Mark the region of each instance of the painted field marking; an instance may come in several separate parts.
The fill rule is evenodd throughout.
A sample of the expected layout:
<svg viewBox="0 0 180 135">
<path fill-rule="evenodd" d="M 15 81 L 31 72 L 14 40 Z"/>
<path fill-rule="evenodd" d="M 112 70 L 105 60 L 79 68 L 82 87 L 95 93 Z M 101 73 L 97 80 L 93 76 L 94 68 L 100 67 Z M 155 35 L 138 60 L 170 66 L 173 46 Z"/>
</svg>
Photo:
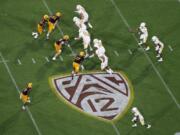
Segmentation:
<svg viewBox="0 0 180 135">
<path fill-rule="evenodd" d="M 113 127 L 116 132 L 117 135 L 120 135 L 120 131 L 119 131 L 116 126 L 113 122 L 111 123 Z"/>
<path fill-rule="evenodd" d="M 34 64 L 36 64 L 36 62 L 34 58 L 32 58 L 33 65 Z"/>
<path fill-rule="evenodd" d="M 18 64 L 21 65 L 22 65 L 22 61 L 21 63 L 20 59 L 17 59 Z"/>
<path fill-rule="evenodd" d="M 52 15 L 52 12 L 47 3 L 46 0 L 42 0 L 43 3 L 46 8 L 51 15 Z M 59 25 L 57 25 L 57 27 L 60 32 L 63 37 L 64 35 L 64 33 Z M 75 54 L 70 45 L 68 45 L 68 47 L 73 55 L 74 54 Z"/>
<path fill-rule="evenodd" d="M 177 132 L 173 135 L 180 135 L 180 132 Z"/>
<path fill-rule="evenodd" d="M 10 61 L 8 60 L 0 60 L 0 63 L 4 63 L 5 62 L 6 63 Z"/>
<path fill-rule="evenodd" d="M 19 95 L 21 93 L 19 88 L 14 77 L 13 78 L 12 72 L 11 72 L 9 67 L 6 62 L 3 62 L 8 73 L 12 81 L 12 82 L 14 85 Z M 38 134 L 38 135 L 42 135 L 38 126 L 31 112 L 28 107 L 27 105 L 26 108 L 26 109 L 29 116 Z M 5 60 L 1 52 L 0 51 L 0 56 L 2 60 L 2 61 L 6 61 Z"/>
<path fill-rule="evenodd" d="M 167 84 L 158 70 L 155 66 L 151 59 L 144 49 L 142 48 L 144 47 L 140 46 L 143 50 L 143 52 L 145 56 L 148 61 L 152 66 L 155 72 L 159 78 L 166 89 L 166 90 L 170 96 L 172 100 L 173 100 L 176 105 L 178 109 L 180 109 L 180 105 L 178 101 Z M 114 0 L 110 0 L 110 1 L 115 8 L 116 10 L 119 15 L 119 16 L 122 20 L 128 29 L 129 29 L 131 28 L 125 17 L 123 15 L 119 7 L 118 8 Z M 137 43 L 138 43 L 138 39 L 136 38 L 135 34 L 132 34 Z"/>
<path fill-rule="evenodd" d="M 114 51 L 115 55 L 118 56 L 119 56 L 119 53 L 116 51 Z"/>
<path fill-rule="evenodd" d="M 171 45 L 168 45 L 169 50 L 172 51 L 173 51 L 173 49 Z"/>
<path fill-rule="evenodd" d="M 128 49 L 129 54 L 132 55 L 132 53 L 131 49 Z"/>
<path fill-rule="evenodd" d="M 49 58 L 47 56 L 45 57 L 44 57 L 47 62 L 50 62 Z"/>
</svg>

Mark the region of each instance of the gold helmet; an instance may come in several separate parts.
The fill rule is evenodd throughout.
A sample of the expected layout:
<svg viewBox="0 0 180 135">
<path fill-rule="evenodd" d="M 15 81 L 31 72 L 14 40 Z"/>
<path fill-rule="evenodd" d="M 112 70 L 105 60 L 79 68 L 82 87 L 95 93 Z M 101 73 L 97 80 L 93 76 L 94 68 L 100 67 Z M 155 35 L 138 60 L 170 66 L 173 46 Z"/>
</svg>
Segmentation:
<svg viewBox="0 0 180 135">
<path fill-rule="evenodd" d="M 57 17 L 60 17 L 61 15 L 60 11 L 59 13 L 58 11 L 56 14 Z"/>
<path fill-rule="evenodd" d="M 82 51 L 78 54 L 82 57 L 85 56 L 85 52 L 83 51 Z"/>
<path fill-rule="evenodd" d="M 44 20 L 48 20 L 49 18 L 49 16 L 47 15 L 45 15 L 43 16 Z"/>
<path fill-rule="evenodd" d="M 64 35 L 63 38 L 65 40 L 69 40 L 69 35 Z"/>
<path fill-rule="evenodd" d="M 32 88 L 32 83 L 28 83 L 27 87 L 30 88 Z"/>
</svg>

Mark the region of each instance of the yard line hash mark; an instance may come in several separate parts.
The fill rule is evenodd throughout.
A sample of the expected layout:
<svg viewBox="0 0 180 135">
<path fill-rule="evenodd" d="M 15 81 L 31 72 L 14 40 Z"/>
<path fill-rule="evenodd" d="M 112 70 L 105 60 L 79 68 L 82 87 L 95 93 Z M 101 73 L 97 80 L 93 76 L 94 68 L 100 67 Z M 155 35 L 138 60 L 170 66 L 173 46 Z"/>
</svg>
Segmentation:
<svg viewBox="0 0 180 135">
<path fill-rule="evenodd" d="M 166 89 L 166 90 L 170 96 L 172 100 L 173 100 L 176 105 L 178 109 L 180 109 L 180 105 L 178 101 L 167 84 L 158 70 L 155 66 L 151 59 L 144 49 L 143 49 L 142 45 L 141 47 L 143 50 L 143 52 L 146 58 L 151 65 L 153 69 L 159 78 L 162 83 Z M 114 0 L 109 0 L 112 4 L 116 10 L 119 15 L 119 16 L 122 20 L 128 29 L 129 29 L 131 28 L 129 24 L 126 19 L 122 13 L 120 9 L 117 5 Z M 135 34 L 132 34 L 133 37 L 136 41 L 138 44 L 138 39 L 136 38 Z"/>
<path fill-rule="evenodd" d="M 11 71 L 9 67 L 6 62 L 3 62 L 8 73 L 10 78 L 11 78 L 12 82 L 14 85 L 19 95 L 21 93 L 19 88 L 14 77 L 13 76 Z M 31 112 L 27 106 L 26 105 L 26 109 L 29 116 L 38 134 L 38 135 L 42 135 L 40 130 L 39 127 L 38 127 L 36 122 Z M 2 60 L 2 61 L 6 61 L 5 60 L 1 52 L 0 51 L 0 56 Z"/>
<path fill-rule="evenodd" d="M 17 59 L 18 64 L 21 65 L 22 65 L 22 61 L 21 63 L 20 59 Z"/>
<path fill-rule="evenodd" d="M 173 51 L 173 49 L 171 45 L 168 45 L 169 50 L 172 51 Z"/>
<path fill-rule="evenodd" d="M 45 60 L 48 62 L 50 62 L 48 58 L 49 57 L 45 57 Z"/>
<path fill-rule="evenodd" d="M 33 65 L 34 64 L 36 64 L 36 62 L 34 58 L 32 58 Z"/>
<path fill-rule="evenodd" d="M 114 51 L 115 55 L 118 56 L 119 56 L 119 53 L 116 51 Z"/>
<path fill-rule="evenodd" d="M 128 51 L 131 56 L 132 54 L 132 52 L 129 48 Z"/>
</svg>

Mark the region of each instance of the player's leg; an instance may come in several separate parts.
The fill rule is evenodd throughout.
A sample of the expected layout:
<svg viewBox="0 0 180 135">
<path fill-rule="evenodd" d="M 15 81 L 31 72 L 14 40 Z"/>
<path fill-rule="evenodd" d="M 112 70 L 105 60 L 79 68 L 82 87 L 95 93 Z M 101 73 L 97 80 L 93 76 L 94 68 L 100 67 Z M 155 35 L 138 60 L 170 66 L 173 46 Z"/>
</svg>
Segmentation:
<svg viewBox="0 0 180 135">
<path fill-rule="evenodd" d="M 137 116 L 134 116 L 132 120 L 133 124 L 132 127 L 137 127 L 138 120 L 139 120 Z"/>
<path fill-rule="evenodd" d="M 73 62 L 73 65 L 72 78 L 73 81 L 74 76 L 78 74 L 80 69 L 80 64 L 79 64 L 75 62 Z"/>
<path fill-rule="evenodd" d="M 60 45 L 55 45 L 57 44 L 54 45 L 55 49 L 55 54 L 53 58 L 52 59 L 52 60 L 56 60 L 56 58 L 60 55 L 62 51 Z"/>
<path fill-rule="evenodd" d="M 48 33 L 46 34 L 46 38 L 49 39 L 50 34 L 51 34 L 55 27 L 55 25 L 53 23 L 49 22 L 48 23 Z"/>
<path fill-rule="evenodd" d="M 159 57 L 158 61 L 161 62 L 163 61 L 163 57 L 162 54 L 163 48 L 160 48 L 158 51 L 158 57 L 159 55 L 158 59 Z"/>
</svg>

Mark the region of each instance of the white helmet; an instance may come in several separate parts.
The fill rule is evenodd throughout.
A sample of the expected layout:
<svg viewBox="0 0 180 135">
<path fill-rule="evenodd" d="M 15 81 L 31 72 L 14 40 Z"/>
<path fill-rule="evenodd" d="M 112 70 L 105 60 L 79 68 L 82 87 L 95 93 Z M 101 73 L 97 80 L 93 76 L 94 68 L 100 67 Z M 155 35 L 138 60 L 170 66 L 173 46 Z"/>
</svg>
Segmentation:
<svg viewBox="0 0 180 135">
<path fill-rule="evenodd" d="M 78 17 L 74 17 L 73 20 L 73 22 L 76 22 L 80 19 Z"/>
<path fill-rule="evenodd" d="M 137 107 L 133 107 L 131 111 L 133 112 L 131 113 L 134 113 L 138 111 Z"/>
<path fill-rule="evenodd" d="M 78 11 L 84 8 L 82 6 L 78 4 L 77 6 L 76 4 L 76 10 L 78 10 Z"/>
<path fill-rule="evenodd" d="M 153 43 L 154 42 L 158 40 L 157 36 L 153 36 L 152 39 Z"/>
<path fill-rule="evenodd" d="M 141 22 L 140 27 L 145 27 L 146 25 L 146 23 L 145 22 Z"/>
</svg>

